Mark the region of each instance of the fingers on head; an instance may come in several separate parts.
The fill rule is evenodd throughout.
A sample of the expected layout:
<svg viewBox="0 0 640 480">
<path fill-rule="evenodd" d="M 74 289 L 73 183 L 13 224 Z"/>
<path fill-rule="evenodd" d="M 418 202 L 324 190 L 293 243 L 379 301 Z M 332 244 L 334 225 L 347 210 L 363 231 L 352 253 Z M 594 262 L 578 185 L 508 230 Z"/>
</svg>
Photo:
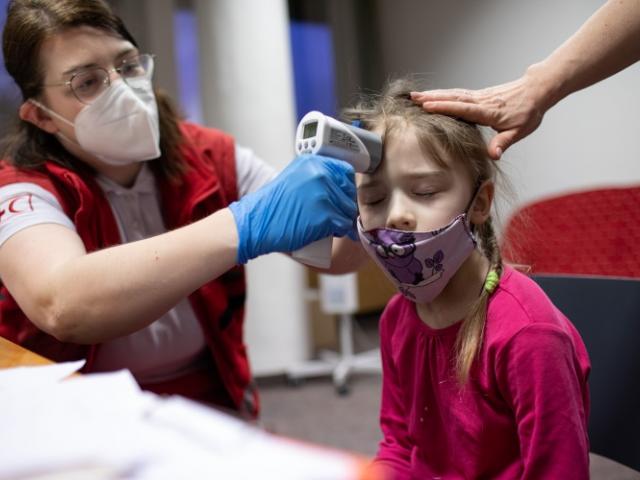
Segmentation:
<svg viewBox="0 0 640 480">
<path fill-rule="evenodd" d="M 511 129 L 499 133 L 494 136 L 491 140 L 489 144 L 489 154 L 493 159 L 498 160 L 507 149 L 520 138 L 519 132 L 515 129 Z"/>
<path fill-rule="evenodd" d="M 461 118 L 467 121 L 484 125 L 492 125 L 494 116 L 492 111 L 484 107 L 475 104 L 455 101 L 443 101 L 439 102 L 426 102 L 422 105 L 424 110 L 431 113 L 437 113 L 451 116 Z"/>
</svg>

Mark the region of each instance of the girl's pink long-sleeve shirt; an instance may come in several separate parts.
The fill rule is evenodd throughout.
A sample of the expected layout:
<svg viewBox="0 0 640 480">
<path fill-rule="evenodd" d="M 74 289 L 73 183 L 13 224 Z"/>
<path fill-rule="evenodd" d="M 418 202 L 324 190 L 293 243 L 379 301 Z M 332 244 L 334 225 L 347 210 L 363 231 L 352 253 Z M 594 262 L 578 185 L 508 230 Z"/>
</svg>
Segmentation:
<svg viewBox="0 0 640 480">
<path fill-rule="evenodd" d="M 376 461 L 394 471 L 390 478 L 443 479 L 589 479 L 587 423 L 589 404 L 587 381 L 590 365 L 585 346 L 573 325 L 552 303 L 536 283 L 519 272 L 507 267 L 496 290 L 490 299 L 483 343 L 479 357 L 472 368 L 469 382 L 462 390 L 455 378 L 455 371 L 452 365 L 455 341 L 461 322 L 439 330 L 430 328 L 417 315 L 415 304 L 398 295 L 389 302 L 382 316 L 380 328 L 383 369 L 383 389 L 380 419 L 383 435 Z"/>
</svg>

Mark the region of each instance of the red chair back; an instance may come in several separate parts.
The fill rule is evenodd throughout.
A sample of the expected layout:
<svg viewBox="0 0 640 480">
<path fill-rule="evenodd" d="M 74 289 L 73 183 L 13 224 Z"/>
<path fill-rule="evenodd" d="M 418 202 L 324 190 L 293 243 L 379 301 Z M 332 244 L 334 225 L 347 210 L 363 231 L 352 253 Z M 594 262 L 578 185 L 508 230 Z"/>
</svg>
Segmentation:
<svg viewBox="0 0 640 480">
<path fill-rule="evenodd" d="M 504 233 L 502 252 L 507 262 L 529 266 L 533 274 L 572 274 L 640 278 L 640 191 L 640 187 L 612 188 L 586 191 L 564 195 L 539 201 L 524 207 L 511 218 Z"/>
</svg>

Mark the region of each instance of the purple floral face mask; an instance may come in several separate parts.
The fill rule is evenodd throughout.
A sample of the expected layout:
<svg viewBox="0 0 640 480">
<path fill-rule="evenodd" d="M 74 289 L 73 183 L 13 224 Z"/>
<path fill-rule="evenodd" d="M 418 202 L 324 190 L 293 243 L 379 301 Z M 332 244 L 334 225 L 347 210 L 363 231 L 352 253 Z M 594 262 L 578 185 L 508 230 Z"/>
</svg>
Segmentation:
<svg viewBox="0 0 640 480">
<path fill-rule="evenodd" d="M 475 248 L 477 243 L 466 222 L 466 214 L 463 213 L 455 218 L 449 225 L 431 232 L 414 232 L 383 228 L 364 231 L 359 217 L 357 222 L 360 239 L 367 252 L 407 299 L 421 303 L 429 303 L 439 295 L 452 277 Z"/>
</svg>

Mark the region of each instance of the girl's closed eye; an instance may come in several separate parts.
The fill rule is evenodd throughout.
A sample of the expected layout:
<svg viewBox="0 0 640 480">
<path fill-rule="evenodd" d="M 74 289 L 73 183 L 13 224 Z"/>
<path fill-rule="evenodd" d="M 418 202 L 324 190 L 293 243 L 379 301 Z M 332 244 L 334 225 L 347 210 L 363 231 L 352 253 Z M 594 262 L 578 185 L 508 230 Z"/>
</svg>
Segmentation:
<svg viewBox="0 0 640 480">
<path fill-rule="evenodd" d="M 414 196 L 423 198 L 428 199 L 432 198 L 434 196 L 438 193 L 438 190 L 434 188 L 417 188 L 412 191 L 412 193 Z"/>
<path fill-rule="evenodd" d="M 386 192 L 380 190 L 376 190 L 364 188 L 359 191 L 358 198 L 358 203 L 363 206 L 374 206 L 383 203 L 387 197 Z"/>
<path fill-rule="evenodd" d="M 412 196 L 416 197 L 420 197 L 420 200 L 429 199 L 439 194 L 448 190 L 450 184 L 444 174 L 430 174 L 423 177 L 413 178 L 408 181 L 406 187 Z"/>
<path fill-rule="evenodd" d="M 376 196 L 373 196 L 361 199 L 359 203 L 364 206 L 369 206 L 369 207 L 381 204 L 386 200 L 386 195 L 380 195 Z"/>
</svg>

